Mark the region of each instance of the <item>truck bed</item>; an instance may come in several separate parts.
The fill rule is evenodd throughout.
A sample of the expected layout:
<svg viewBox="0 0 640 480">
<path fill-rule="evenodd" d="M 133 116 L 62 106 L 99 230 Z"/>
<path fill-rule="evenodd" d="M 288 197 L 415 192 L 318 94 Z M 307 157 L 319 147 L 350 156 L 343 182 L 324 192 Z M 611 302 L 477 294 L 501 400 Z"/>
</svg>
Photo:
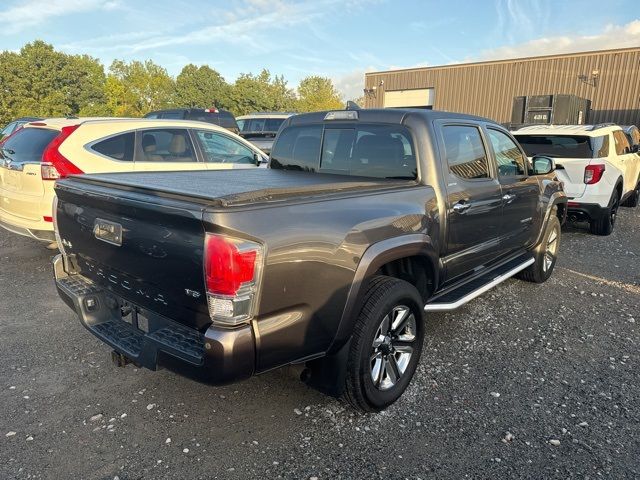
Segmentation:
<svg viewBox="0 0 640 480">
<path fill-rule="evenodd" d="M 349 191 L 395 188 L 415 183 L 414 181 L 393 179 L 377 179 L 340 175 L 257 168 L 213 171 L 149 172 L 129 172 L 87 175 L 76 177 L 72 180 L 127 190 L 145 190 L 188 198 L 192 200 L 201 200 L 210 205 L 223 207 L 261 202 L 275 201 L 298 197 L 313 197 Z"/>
</svg>

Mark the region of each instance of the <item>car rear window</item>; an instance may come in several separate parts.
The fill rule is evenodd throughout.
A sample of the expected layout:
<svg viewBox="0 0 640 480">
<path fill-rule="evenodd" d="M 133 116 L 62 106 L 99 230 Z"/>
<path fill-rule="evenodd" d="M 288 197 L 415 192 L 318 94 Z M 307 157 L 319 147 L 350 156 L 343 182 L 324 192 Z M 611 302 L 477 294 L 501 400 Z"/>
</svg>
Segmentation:
<svg viewBox="0 0 640 480">
<path fill-rule="evenodd" d="M 365 125 L 333 127 L 324 129 L 322 125 L 286 127 L 281 133 L 271 153 L 271 167 L 277 169 L 316 171 L 346 175 L 382 178 L 417 179 L 417 170 L 415 152 L 410 134 L 406 128 L 398 125 Z"/>
<path fill-rule="evenodd" d="M 201 121 L 215 124 L 227 129 L 237 132 L 239 129 L 235 117 L 228 111 L 208 112 L 201 110 L 192 110 L 186 113 L 185 118 L 189 120 Z"/>
<path fill-rule="evenodd" d="M 526 152 L 527 156 L 532 157 L 536 155 L 548 155 L 561 158 L 597 158 L 607 156 L 609 148 L 609 142 L 608 135 L 594 137 L 575 135 L 532 135 L 516 134 L 515 137 Z"/>
<path fill-rule="evenodd" d="M 242 120 L 242 132 L 271 132 L 273 133 L 277 132 L 282 124 L 286 119 L 284 118 L 268 118 L 258 118 L 248 119 Z"/>
<path fill-rule="evenodd" d="M 27 127 L 19 130 L 13 136 L 9 137 L 3 145 L 1 153 L 3 157 L 17 163 L 34 162 L 40 162 L 44 151 L 47 146 L 60 132 L 56 130 L 43 128 L 31 128 Z"/>
</svg>

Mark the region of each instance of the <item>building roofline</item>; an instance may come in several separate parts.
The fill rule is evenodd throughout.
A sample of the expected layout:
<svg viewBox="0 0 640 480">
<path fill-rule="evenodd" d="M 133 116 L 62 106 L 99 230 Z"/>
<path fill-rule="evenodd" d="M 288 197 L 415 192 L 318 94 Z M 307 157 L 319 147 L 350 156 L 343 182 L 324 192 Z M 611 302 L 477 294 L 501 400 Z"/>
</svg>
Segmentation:
<svg viewBox="0 0 640 480">
<path fill-rule="evenodd" d="M 533 61 L 547 59 L 585 56 L 597 54 L 622 53 L 636 51 L 640 52 L 640 47 L 628 47 L 628 48 L 597 50 L 569 53 L 545 55 L 529 57 L 520 57 L 496 60 L 490 60 L 474 62 L 449 64 L 447 65 L 440 65 L 417 67 L 395 69 L 391 70 L 367 72 L 365 74 L 365 78 L 369 76 L 378 75 L 391 74 L 399 72 L 414 71 L 431 70 L 457 68 L 480 65 L 486 65 L 508 63 Z"/>
</svg>

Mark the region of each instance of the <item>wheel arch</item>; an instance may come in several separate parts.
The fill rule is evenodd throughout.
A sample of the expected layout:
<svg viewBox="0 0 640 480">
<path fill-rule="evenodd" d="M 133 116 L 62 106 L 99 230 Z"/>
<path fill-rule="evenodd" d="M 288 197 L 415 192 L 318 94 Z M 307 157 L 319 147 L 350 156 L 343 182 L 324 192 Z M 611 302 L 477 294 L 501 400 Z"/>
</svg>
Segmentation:
<svg viewBox="0 0 640 480">
<path fill-rule="evenodd" d="M 347 299 L 335 337 L 328 351 L 329 354 L 340 349 L 350 337 L 356 320 L 356 311 L 369 279 L 383 270 L 382 274 L 394 272 L 384 271 L 385 268 L 399 267 L 398 261 L 421 266 L 428 277 L 428 282 L 434 286 L 438 286 L 439 276 L 439 264 L 438 257 L 430 236 L 422 234 L 412 234 L 381 241 L 371 245 L 365 252 L 359 262 Z M 391 274 L 392 277 L 408 280 L 400 276 Z M 401 269 L 400 273 L 407 273 Z"/>
</svg>

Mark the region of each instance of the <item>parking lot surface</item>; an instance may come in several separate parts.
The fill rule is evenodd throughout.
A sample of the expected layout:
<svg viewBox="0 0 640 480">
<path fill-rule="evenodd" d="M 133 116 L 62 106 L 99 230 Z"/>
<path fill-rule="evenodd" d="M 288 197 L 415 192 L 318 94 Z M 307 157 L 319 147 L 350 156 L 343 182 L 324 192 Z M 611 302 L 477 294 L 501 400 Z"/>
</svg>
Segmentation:
<svg viewBox="0 0 640 480">
<path fill-rule="evenodd" d="M 167 372 L 112 367 L 108 348 L 88 333 L 56 294 L 50 271 L 52 252 L 32 241 L 0 230 L 0 478 L 85 478 L 90 479 L 191 478 L 573 478 L 640 478 L 640 209 L 622 209 L 612 237 L 590 236 L 584 228 L 565 227 L 559 262 L 551 279 L 541 286 L 512 279 L 454 313 L 430 315 L 423 357 L 411 387 L 397 403 L 382 414 L 357 415 L 337 401 L 313 391 L 297 380 L 295 369 L 282 369 L 228 387 L 207 387 Z"/>
</svg>

